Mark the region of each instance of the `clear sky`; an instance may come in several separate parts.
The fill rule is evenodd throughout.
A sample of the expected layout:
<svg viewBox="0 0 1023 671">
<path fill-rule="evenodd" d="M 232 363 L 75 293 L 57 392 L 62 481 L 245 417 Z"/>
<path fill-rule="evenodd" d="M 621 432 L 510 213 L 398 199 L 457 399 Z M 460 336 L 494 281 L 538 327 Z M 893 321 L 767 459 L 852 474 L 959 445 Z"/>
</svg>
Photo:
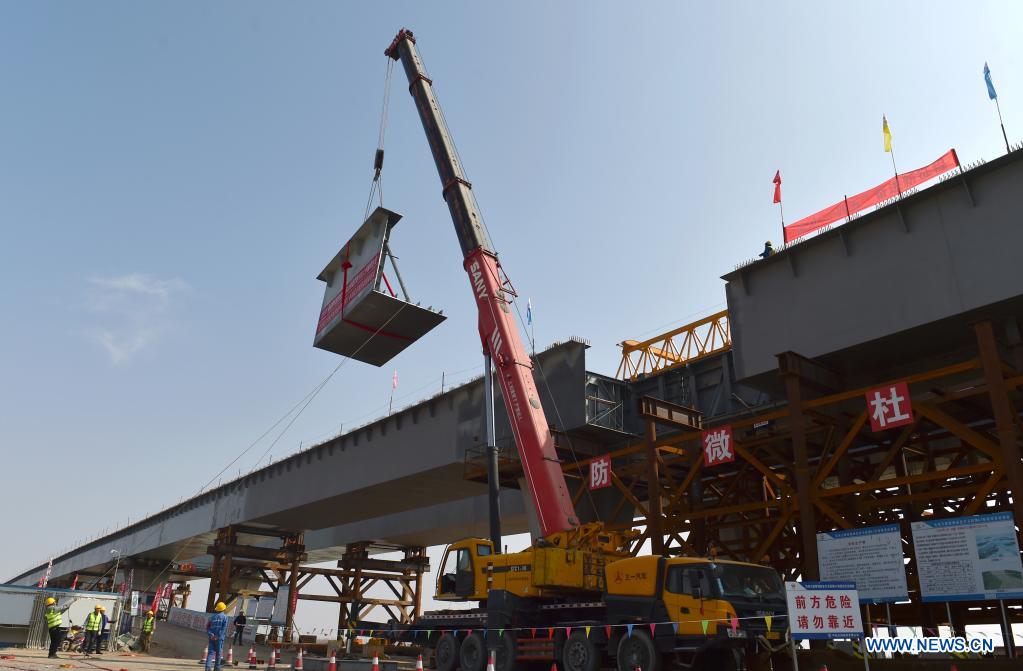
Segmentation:
<svg viewBox="0 0 1023 671">
<path fill-rule="evenodd" d="M 401 26 L 413 29 L 504 265 L 522 295 L 532 297 L 538 344 L 575 335 L 590 339 L 589 368 L 614 374 L 619 343 L 724 307 L 722 275 L 781 236 L 770 178 L 781 169 L 786 216 L 792 221 L 891 176 L 890 157 L 882 151 L 881 115 L 889 118 L 900 170 L 923 166 L 954 145 L 964 163 L 1004 152 L 994 104 L 986 95 L 981 68 L 989 61 L 1011 140 L 1023 136 L 1021 6 L 1014 2 L 667 3 L 10 2 L 0 1 L 0 309 L 0 448 L 4 464 L 2 580 L 80 540 L 193 495 L 337 365 L 337 356 L 310 347 L 323 289 L 314 277 L 361 221 L 370 182 L 386 62 L 382 52 Z M 481 371 L 474 307 L 429 151 L 401 72 L 395 71 L 384 174 L 385 204 L 405 215 L 392 240 L 414 298 L 444 309 L 448 321 L 384 368 L 347 364 L 274 447 L 265 439 L 231 468 L 232 476 L 386 412 L 393 369 L 399 370 L 398 406 L 440 389 L 441 373 L 459 380 Z"/>
</svg>

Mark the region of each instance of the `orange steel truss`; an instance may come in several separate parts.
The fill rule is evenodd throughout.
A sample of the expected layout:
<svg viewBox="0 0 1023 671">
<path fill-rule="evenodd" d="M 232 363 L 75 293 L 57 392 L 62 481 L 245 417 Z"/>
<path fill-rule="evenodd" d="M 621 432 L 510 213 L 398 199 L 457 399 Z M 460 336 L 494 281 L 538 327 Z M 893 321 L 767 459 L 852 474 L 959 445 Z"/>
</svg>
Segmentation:
<svg viewBox="0 0 1023 671">
<path fill-rule="evenodd" d="M 760 414 L 731 419 L 735 462 L 705 469 L 698 421 L 690 430 L 676 424 L 674 433 L 658 436 L 656 429 L 672 413 L 654 408 L 660 401 L 644 398 L 641 413 L 648 425 L 646 436 L 612 452 L 612 481 L 619 497 L 612 519 L 630 506 L 635 512 L 635 525 L 645 529 L 632 550 L 649 540 L 655 552 L 700 556 L 709 555 L 770 564 L 790 578 L 818 579 L 816 532 L 881 524 L 900 523 L 906 548 L 908 582 L 913 604 L 892 607 L 904 623 L 909 617 L 922 625 L 944 615 L 921 604 L 910 527 L 912 521 L 1009 510 L 1023 522 L 1023 497 L 1010 495 L 1023 490 L 1023 463 L 1020 459 L 1023 371 L 1002 360 L 988 321 L 974 326 L 980 356 L 900 378 L 909 384 L 914 420 L 910 425 L 877 433 L 871 431 L 865 392 L 895 381 L 885 380 L 859 388 L 845 389 L 837 376 L 815 362 L 790 352 L 779 355 L 779 373 L 786 386 L 788 404 Z M 998 620 L 989 610 L 991 602 L 952 605 L 957 623 Z M 589 460 L 564 465 L 578 503 L 586 493 Z"/>
<path fill-rule="evenodd" d="M 722 311 L 642 342 L 632 340 L 622 341 L 622 359 L 615 377 L 634 380 L 641 376 L 666 371 L 730 349 L 731 339 L 727 311 Z"/>
</svg>

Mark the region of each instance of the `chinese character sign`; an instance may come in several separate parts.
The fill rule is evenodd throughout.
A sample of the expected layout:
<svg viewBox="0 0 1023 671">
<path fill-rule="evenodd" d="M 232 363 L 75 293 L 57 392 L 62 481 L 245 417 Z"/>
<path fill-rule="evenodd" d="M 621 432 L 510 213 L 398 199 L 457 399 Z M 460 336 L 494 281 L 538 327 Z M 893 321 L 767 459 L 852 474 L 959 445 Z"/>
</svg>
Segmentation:
<svg viewBox="0 0 1023 671">
<path fill-rule="evenodd" d="M 608 454 L 593 459 L 590 464 L 589 490 L 600 489 L 611 485 L 611 458 Z"/>
<path fill-rule="evenodd" d="M 813 639 L 858 639 L 863 637 L 863 628 L 859 605 L 859 597 L 854 583 L 846 582 L 786 582 L 786 600 L 792 636 L 794 640 Z"/>
<path fill-rule="evenodd" d="M 913 415 L 908 387 L 905 382 L 899 382 L 882 388 L 869 390 L 866 394 L 867 408 L 872 431 L 876 432 L 913 423 Z"/>
<path fill-rule="evenodd" d="M 704 465 L 708 467 L 724 463 L 733 462 L 735 458 L 731 425 L 719 427 L 702 433 L 703 445 Z"/>
</svg>

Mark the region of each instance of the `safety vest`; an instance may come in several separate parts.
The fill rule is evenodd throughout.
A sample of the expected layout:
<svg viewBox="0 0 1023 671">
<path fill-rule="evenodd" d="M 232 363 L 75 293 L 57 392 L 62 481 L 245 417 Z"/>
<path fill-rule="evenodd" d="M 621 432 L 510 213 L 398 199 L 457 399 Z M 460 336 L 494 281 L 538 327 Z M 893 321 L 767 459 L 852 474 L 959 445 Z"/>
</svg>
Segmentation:
<svg viewBox="0 0 1023 671">
<path fill-rule="evenodd" d="M 47 628 L 50 629 L 57 627 L 62 627 L 63 621 L 62 613 L 57 610 L 56 607 L 52 606 L 46 610 L 44 614 L 46 622 Z"/>
<path fill-rule="evenodd" d="M 102 621 L 102 615 L 98 613 L 94 612 L 88 615 L 85 621 L 85 630 L 88 631 L 98 632 L 100 630 Z"/>
<path fill-rule="evenodd" d="M 142 633 L 150 633 L 154 630 L 155 618 L 148 618 L 143 622 L 142 629 Z"/>
</svg>

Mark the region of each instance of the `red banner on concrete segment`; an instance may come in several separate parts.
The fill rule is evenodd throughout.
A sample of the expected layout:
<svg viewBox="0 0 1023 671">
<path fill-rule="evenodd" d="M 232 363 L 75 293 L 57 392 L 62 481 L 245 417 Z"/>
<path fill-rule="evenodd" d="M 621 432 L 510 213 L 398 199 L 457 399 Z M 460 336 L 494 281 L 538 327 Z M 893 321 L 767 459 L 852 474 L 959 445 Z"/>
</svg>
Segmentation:
<svg viewBox="0 0 1023 671">
<path fill-rule="evenodd" d="M 960 166 L 955 150 L 951 148 L 946 154 L 927 166 L 894 177 L 879 185 L 868 190 L 845 199 L 838 203 L 784 227 L 785 243 L 789 242 L 827 225 L 885 201 L 898 196 L 900 191 L 904 192 L 918 185 L 953 169 Z"/>
</svg>

